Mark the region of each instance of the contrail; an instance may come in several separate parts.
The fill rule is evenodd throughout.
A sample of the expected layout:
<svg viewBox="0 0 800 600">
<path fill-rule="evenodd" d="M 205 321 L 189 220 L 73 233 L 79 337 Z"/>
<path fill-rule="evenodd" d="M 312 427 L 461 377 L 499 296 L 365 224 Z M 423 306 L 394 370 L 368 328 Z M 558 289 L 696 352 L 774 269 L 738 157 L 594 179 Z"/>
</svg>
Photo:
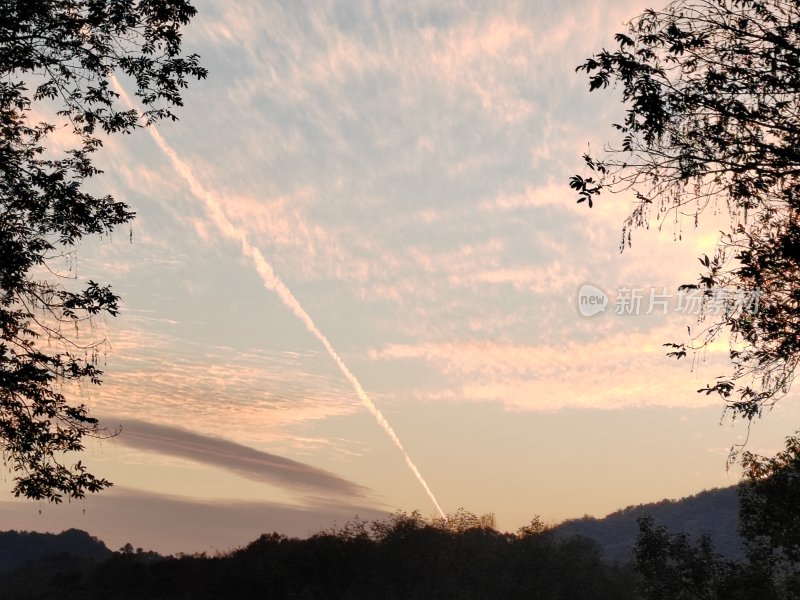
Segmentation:
<svg viewBox="0 0 800 600">
<path fill-rule="evenodd" d="M 174 169 L 188 185 L 192 193 L 204 203 L 207 214 L 221 232 L 228 238 L 240 243 L 243 254 L 251 259 L 265 287 L 275 292 L 282 301 L 321 343 L 346 379 L 350 382 L 358 398 L 401 452 L 407 465 L 422 486 L 442 518 L 447 518 L 426 481 L 408 454 L 396 433 L 327 338 L 318 328 L 312 319 L 292 293 L 274 271 L 259 249 L 251 244 L 245 231 L 233 224 L 225 214 L 219 201 L 195 178 L 188 163 L 183 160 L 152 125 L 146 129 L 161 151 L 171 160 Z M 131 106 L 134 106 L 119 82 L 114 79 L 122 99 Z"/>
</svg>

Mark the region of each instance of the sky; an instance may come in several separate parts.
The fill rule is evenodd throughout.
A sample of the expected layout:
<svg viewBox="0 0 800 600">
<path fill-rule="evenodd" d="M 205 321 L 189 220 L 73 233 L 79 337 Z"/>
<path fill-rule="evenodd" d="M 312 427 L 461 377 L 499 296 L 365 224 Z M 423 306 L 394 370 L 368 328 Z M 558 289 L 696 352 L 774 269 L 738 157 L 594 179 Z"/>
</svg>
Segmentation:
<svg viewBox="0 0 800 600">
<path fill-rule="evenodd" d="M 592 209 L 578 204 L 567 180 L 581 168 L 583 152 L 602 149 L 623 111 L 617 91 L 588 93 L 588 81 L 574 69 L 648 5 L 637 0 L 544 2 L 350 1 L 202 2 L 184 37 L 185 50 L 200 54 L 210 76 L 187 89 L 178 123 L 160 123 L 156 131 L 108 139 L 96 160 L 105 173 L 91 185 L 128 203 L 138 215 L 131 228 L 85 242 L 61 267 L 70 278 L 110 282 L 123 299 L 121 316 L 99 320 L 80 336 L 107 340 L 102 352 L 103 384 L 69 391 L 118 436 L 90 443 L 82 460 L 116 485 L 97 496 L 59 506 L 12 499 L 13 473 L 0 477 L 0 529 L 55 531 L 75 526 L 103 539 L 113 550 L 126 543 L 163 552 L 227 551 L 272 530 L 303 537 L 356 517 L 372 519 L 400 510 L 495 513 L 499 529 L 513 531 L 538 515 L 548 524 L 587 514 L 599 517 L 626 506 L 688 495 L 739 481 L 739 470 L 725 467 L 728 450 L 749 435 L 746 426 L 723 419 L 721 401 L 696 390 L 729 371 L 724 341 L 680 362 L 665 358 L 664 342 L 685 341 L 687 326 L 697 328 L 697 314 L 677 293 L 678 285 L 695 281 L 701 269 L 696 257 L 712 251 L 725 215 L 670 216 L 634 233 L 632 246 L 620 253 L 621 227 L 632 201 L 623 195 L 600 198 Z M 800 415 L 792 394 L 751 428 L 747 448 L 762 453 L 776 452 Z M 606 294 L 606 309 L 590 317 L 578 297 Z"/>
</svg>

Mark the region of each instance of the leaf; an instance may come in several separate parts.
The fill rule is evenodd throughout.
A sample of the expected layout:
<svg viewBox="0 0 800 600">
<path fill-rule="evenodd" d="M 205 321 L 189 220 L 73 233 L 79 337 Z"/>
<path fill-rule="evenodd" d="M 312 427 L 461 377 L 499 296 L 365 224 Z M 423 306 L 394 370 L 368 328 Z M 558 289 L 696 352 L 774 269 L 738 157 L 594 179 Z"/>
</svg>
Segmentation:
<svg viewBox="0 0 800 600">
<path fill-rule="evenodd" d="M 576 190 L 580 190 L 585 189 L 586 185 L 583 178 L 579 175 L 575 175 L 570 178 L 570 184 L 569 184 L 571 188 Z"/>
<path fill-rule="evenodd" d="M 619 43 L 621 48 L 628 46 L 634 46 L 634 42 L 631 38 L 626 35 L 621 33 L 617 33 L 614 37 L 615 41 Z"/>
</svg>

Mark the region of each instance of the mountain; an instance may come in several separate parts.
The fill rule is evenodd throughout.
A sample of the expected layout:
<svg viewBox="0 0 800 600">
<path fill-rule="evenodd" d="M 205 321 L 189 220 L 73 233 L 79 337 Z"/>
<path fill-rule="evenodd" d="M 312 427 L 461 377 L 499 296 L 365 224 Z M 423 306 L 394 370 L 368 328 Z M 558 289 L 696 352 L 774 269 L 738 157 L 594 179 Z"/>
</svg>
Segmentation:
<svg viewBox="0 0 800 600">
<path fill-rule="evenodd" d="M 718 552 L 731 557 L 742 556 L 742 546 L 737 534 L 738 495 L 734 487 L 703 492 L 687 498 L 629 507 L 600 519 L 586 517 L 565 522 L 554 529 L 513 534 L 498 532 L 470 513 L 459 512 L 448 521 L 428 521 L 416 513 L 398 513 L 379 523 L 353 522 L 301 540 L 276 533 L 263 535 L 245 547 L 224 554 L 163 556 L 126 547 L 112 554 L 103 543 L 82 531 L 70 530 L 58 535 L 20 532 L 0 532 L 0 596 L 3 600 L 78 599 L 113 596 L 121 600 L 190 598 L 197 600 L 224 598 L 380 598 L 384 600 L 419 598 L 525 598 L 619 600 L 638 599 L 636 571 L 628 559 L 638 533 L 637 519 L 648 516 L 674 533 L 685 532 L 695 537 L 709 533 Z"/>
<path fill-rule="evenodd" d="M 112 553 L 103 542 L 83 531 L 75 529 L 69 529 L 58 534 L 17 531 L 8 531 L 0 532 L 0 572 L 11 570 L 26 563 L 57 555 L 70 555 L 76 557 L 97 560 L 107 559 Z"/>
<path fill-rule="evenodd" d="M 678 500 L 664 500 L 660 502 L 627 507 L 600 519 L 587 516 L 566 521 L 554 528 L 556 539 L 566 540 L 577 535 L 591 539 L 602 549 L 604 557 L 610 560 L 625 561 L 632 558 L 632 552 L 638 533 L 638 520 L 646 516 L 652 517 L 656 524 L 665 526 L 673 533 L 685 532 L 696 538 L 705 533 L 711 537 L 715 550 L 726 557 L 738 559 L 743 556 L 742 543 L 737 531 L 739 504 L 738 495 L 735 487 L 711 490 Z M 113 555 L 103 542 L 83 531 L 71 529 L 58 534 L 10 531 L 0 532 L 0 573 L 8 571 L 24 564 L 59 555 L 99 562 Z"/>
<path fill-rule="evenodd" d="M 632 550 L 638 534 L 638 520 L 647 516 L 652 517 L 656 524 L 665 526 L 671 533 L 687 533 L 696 538 L 704 534 L 709 535 L 717 552 L 729 558 L 738 559 L 743 557 L 742 542 L 737 530 L 739 507 L 739 500 L 736 486 L 710 490 L 678 500 L 663 500 L 659 502 L 628 507 L 610 514 L 601 519 L 588 516 L 563 522 L 555 528 L 556 538 L 563 539 L 578 535 L 589 538 L 598 543 L 607 559 L 621 561 L 632 559 Z"/>
</svg>

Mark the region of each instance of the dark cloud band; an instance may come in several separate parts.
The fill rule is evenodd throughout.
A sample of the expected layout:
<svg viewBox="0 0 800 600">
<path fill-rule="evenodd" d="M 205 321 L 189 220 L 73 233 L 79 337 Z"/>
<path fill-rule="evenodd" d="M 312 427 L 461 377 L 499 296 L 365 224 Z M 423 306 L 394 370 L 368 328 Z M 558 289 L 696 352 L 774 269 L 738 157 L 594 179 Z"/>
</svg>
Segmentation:
<svg viewBox="0 0 800 600">
<path fill-rule="evenodd" d="M 248 479 L 302 491 L 326 494 L 334 494 L 352 497 L 366 497 L 367 489 L 355 483 L 319 468 L 217 437 L 198 434 L 179 428 L 154 424 L 137 420 L 124 420 L 120 422 L 122 429 L 116 440 L 129 447 L 178 457 L 225 469 Z M 103 419 L 107 423 L 113 423 L 115 419 Z"/>
<path fill-rule="evenodd" d="M 75 526 L 101 538 L 113 551 L 127 543 L 165 553 L 209 551 L 225 551 L 240 547 L 257 538 L 260 534 L 275 531 L 297 537 L 307 537 L 327 528 L 353 520 L 356 516 L 369 520 L 385 518 L 388 513 L 373 507 L 347 502 L 312 501 L 304 507 L 268 502 L 211 500 L 164 495 L 116 487 L 100 494 L 88 496 L 83 502 L 43 505 L 30 501 L 12 499 L 0 502 L 0 530 L 10 529 L 58 532 Z"/>
</svg>

